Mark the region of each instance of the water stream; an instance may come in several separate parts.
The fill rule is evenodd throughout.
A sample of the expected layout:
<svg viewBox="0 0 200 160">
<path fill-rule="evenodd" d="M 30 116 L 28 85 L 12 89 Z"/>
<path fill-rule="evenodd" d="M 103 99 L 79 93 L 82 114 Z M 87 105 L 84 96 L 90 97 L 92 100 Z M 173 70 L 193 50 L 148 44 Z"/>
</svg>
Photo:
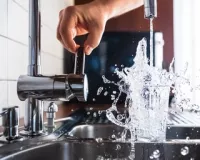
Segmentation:
<svg viewBox="0 0 200 160">
<path fill-rule="evenodd" d="M 154 53 L 153 48 L 153 18 L 151 18 L 150 21 L 150 66 L 153 66 L 153 51 Z"/>
</svg>

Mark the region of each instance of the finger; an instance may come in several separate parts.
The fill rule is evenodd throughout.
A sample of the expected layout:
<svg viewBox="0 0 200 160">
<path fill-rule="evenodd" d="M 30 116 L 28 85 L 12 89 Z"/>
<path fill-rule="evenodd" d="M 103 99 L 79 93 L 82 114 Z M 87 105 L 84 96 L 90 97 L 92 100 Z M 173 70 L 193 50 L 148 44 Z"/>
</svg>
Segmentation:
<svg viewBox="0 0 200 160">
<path fill-rule="evenodd" d="M 59 32 L 62 39 L 63 45 L 64 43 L 65 48 L 71 52 L 75 53 L 77 50 L 77 49 L 79 46 L 75 43 L 74 38 L 77 34 L 76 27 L 76 20 L 72 14 L 66 11 L 66 13 L 64 13 L 61 23 L 60 22 L 60 27 Z"/>
<path fill-rule="evenodd" d="M 99 44 L 101 40 L 103 32 L 104 32 L 104 28 L 102 27 L 103 28 L 99 27 L 100 28 L 96 27 L 98 28 L 94 28 L 90 31 L 86 41 L 85 40 L 84 49 L 85 54 L 90 55 L 94 48 L 96 48 Z"/>
</svg>

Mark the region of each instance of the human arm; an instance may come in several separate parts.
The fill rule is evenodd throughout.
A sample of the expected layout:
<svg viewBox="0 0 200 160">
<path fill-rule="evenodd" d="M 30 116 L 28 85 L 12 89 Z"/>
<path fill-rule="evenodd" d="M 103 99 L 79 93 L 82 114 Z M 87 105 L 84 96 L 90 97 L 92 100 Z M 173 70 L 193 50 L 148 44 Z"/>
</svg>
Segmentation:
<svg viewBox="0 0 200 160">
<path fill-rule="evenodd" d="M 84 44 L 84 51 L 88 56 L 92 51 L 92 50 L 98 46 L 100 42 L 102 35 L 104 31 L 105 27 L 107 21 L 112 18 L 123 14 L 137 8 L 143 4 L 143 0 L 95 0 L 90 3 L 82 5 L 72 6 L 68 7 L 64 9 L 60 12 L 60 19 L 59 24 L 57 30 L 57 36 L 58 40 L 62 43 L 65 48 L 70 51 L 75 53 L 79 47 L 79 45 L 75 43 L 74 39 L 76 36 L 83 35 L 89 33 L 88 37 Z"/>
</svg>

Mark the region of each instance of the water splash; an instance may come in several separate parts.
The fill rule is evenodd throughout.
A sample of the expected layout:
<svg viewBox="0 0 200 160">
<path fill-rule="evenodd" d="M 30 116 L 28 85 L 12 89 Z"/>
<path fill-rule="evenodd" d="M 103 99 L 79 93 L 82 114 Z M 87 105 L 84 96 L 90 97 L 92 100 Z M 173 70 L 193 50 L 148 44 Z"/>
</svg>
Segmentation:
<svg viewBox="0 0 200 160">
<path fill-rule="evenodd" d="M 158 150 L 157 150 L 153 151 L 153 152 L 149 158 L 152 159 L 158 159 L 160 156 L 160 151 Z"/>
<path fill-rule="evenodd" d="M 103 90 L 103 87 L 99 87 L 97 91 L 97 95 L 100 95 Z"/>
<path fill-rule="evenodd" d="M 181 155 L 185 156 L 189 154 L 189 148 L 186 146 L 180 149 L 182 150 L 180 151 Z"/>
<path fill-rule="evenodd" d="M 116 68 L 115 72 L 121 80 L 116 83 L 112 82 L 103 77 L 105 83 L 113 83 L 119 87 L 119 95 L 115 94 L 115 98 L 111 107 L 107 111 L 107 116 L 109 120 L 118 125 L 126 128 L 130 130 L 132 141 L 136 141 L 139 138 L 147 138 L 147 140 L 152 140 L 152 138 L 156 140 L 161 138 L 163 139 L 166 137 L 161 137 L 161 132 L 165 132 L 165 127 L 167 115 L 167 107 L 169 95 L 169 91 L 171 84 L 170 77 L 166 71 L 155 68 L 148 65 L 148 59 L 146 55 L 147 47 L 146 39 L 143 39 L 139 42 L 136 55 L 134 59 L 134 65 L 129 68 L 125 68 L 120 71 Z M 125 118 L 126 120 L 120 115 L 116 117 L 114 116 L 114 112 L 118 112 L 116 104 L 122 93 L 126 93 L 127 97 L 126 98 L 125 106 L 128 110 L 129 116 Z M 157 116 L 155 113 L 163 113 Z"/>
<path fill-rule="evenodd" d="M 125 128 L 121 136 L 121 141 L 127 141 L 127 130 L 130 134 L 128 141 L 130 141 L 132 145 L 131 153 L 130 157 L 134 158 L 134 152 L 135 148 L 134 146 L 136 141 L 149 142 L 164 142 L 166 134 L 166 127 L 168 111 L 168 106 L 170 90 L 175 95 L 176 107 L 179 107 L 181 110 L 188 109 L 200 110 L 200 106 L 198 104 L 194 104 L 191 100 L 191 94 L 188 94 L 188 91 L 192 93 L 193 92 L 200 89 L 200 85 L 192 86 L 190 82 L 190 75 L 186 76 L 188 65 L 187 63 L 184 69 L 179 72 L 181 73 L 175 73 L 173 68 L 175 59 L 173 59 L 169 67 L 169 71 L 153 67 L 152 55 L 151 54 L 150 65 L 148 64 L 147 51 L 147 42 L 144 37 L 138 44 L 135 58 L 133 59 L 134 65 L 128 68 L 126 67 L 121 70 L 121 71 L 117 68 L 114 73 L 121 79 L 117 82 L 109 81 L 105 76 L 102 76 L 104 83 L 117 85 L 119 91 L 115 92 L 111 97 L 113 100 L 112 106 L 108 109 L 106 111 L 107 118 L 112 122 L 117 125 Z M 128 112 L 128 114 L 120 112 L 117 108 L 117 103 L 122 93 L 126 93 L 126 98 L 124 107 L 126 112 Z M 185 147 L 181 154 L 185 152 L 186 148 Z M 151 49 L 150 49 L 153 54 L 152 47 Z"/>
</svg>

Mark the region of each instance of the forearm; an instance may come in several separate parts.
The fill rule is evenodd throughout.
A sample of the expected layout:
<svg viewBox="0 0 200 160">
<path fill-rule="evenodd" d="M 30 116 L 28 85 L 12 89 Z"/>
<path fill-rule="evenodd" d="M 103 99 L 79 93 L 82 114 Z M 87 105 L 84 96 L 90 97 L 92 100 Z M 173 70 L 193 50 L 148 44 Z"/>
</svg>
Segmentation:
<svg viewBox="0 0 200 160">
<path fill-rule="evenodd" d="M 108 19 L 118 16 L 135 9 L 143 5 L 143 1 L 145 0 L 95 0 L 94 3 L 95 3 L 101 7 L 102 7 L 102 8 L 105 13 L 106 11 L 108 15 Z"/>
</svg>

